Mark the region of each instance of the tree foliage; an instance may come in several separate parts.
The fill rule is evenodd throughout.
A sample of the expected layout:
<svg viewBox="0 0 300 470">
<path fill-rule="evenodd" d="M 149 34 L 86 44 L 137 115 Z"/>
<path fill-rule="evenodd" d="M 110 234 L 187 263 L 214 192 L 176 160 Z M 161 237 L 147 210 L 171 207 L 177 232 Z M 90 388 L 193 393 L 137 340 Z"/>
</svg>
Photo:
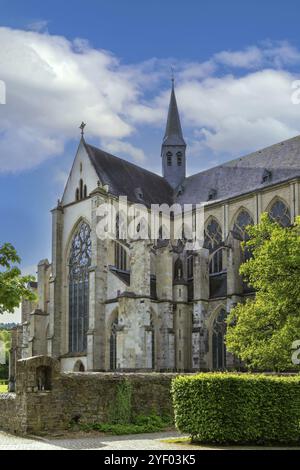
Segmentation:
<svg viewBox="0 0 300 470">
<path fill-rule="evenodd" d="M 34 301 L 36 298 L 35 294 L 28 288 L 28 283 L 35 280 L 33 276 L 22 276 L 21 271 L 17 265 L 20 264 L 21 261 L 14 247 L 10 243 L 6 243 L 0 247 L 0 314 L 7 312 L 13 312 L 19 305 L 22 299 L 23 298 Z"/>
<path fill-rule="evenodd" d="M 239 304 L 231 310 L 227 320 L 227 330 L 226 341 L 227 349 L 240 358 L 252 369 L 281 371 L 298 367 L 292 364 L 292 343 L 300 338 L 300 217 L 292 227 L 284 228 L 277 223 L 271 221 L 267 214 L 263 214 L 259 225 L 246 227 L 250 239 L 243 244 L 245 248 L 251 250 L 253 256 L 245 263 L 241 265 L 240 272 L 245 279 L 256 291 L 255 298 L 248 299 L 244 304 Z"/>
</svg>

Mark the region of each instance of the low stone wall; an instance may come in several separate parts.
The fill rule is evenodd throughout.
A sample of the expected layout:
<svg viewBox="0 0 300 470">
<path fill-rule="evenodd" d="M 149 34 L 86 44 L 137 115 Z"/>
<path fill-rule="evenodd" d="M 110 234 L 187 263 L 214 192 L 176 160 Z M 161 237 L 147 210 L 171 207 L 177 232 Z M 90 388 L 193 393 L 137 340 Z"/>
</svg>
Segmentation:
<svg viewBox="0 0 300 470">
<path fill-rule="evenodd" d="M 0 394 L 0 428 L 6 431 L 13 433 L 19 433 L 21 430 L 21 421 L 20 416 L 17 415 L 17 404 L 16 395 L 13 393 L 6 393 L 4 394 Z"/>
<path fill-rule="evenodd" d="M 17 367 L 16 394 L 0 395 L 0 428 L 17 433 L 30 434 L 68 429 L 72 423 L 103 423 L 108 422 L 110 413 L 115 403 L 120 384 L 126 381 L 131 384 L 131 405 L 132 413 L 145 415 L 152 413 L 163 415 L 173 415 L 170 391 L 171 381 L 178 374 L 162 373 L 60 373 L 58 362 L 48 357 L 41 356 L 19 361 Z"/>
<path fill-rule="evenodd" d="M 78 419 L 82 422 L 86 423 L 105 422 L 109 421 L 109 413 L 115 402 L 118 391 L 118 387 L 126 380 L 131 386 L 132 391 L 131 396 L 132 414 L 148 414 L 153 413 L 161 415 L 173 415 L 170 391 L 171 381 L 175 374 L 135 374 L 119 373 L 121 374 L 99 373 L 73 373 L 71 374 L 62 374 L 61 379 L 61 396 L 64 403 L 64 409 L 65 419 L 70 422 Z"/>
</svg>

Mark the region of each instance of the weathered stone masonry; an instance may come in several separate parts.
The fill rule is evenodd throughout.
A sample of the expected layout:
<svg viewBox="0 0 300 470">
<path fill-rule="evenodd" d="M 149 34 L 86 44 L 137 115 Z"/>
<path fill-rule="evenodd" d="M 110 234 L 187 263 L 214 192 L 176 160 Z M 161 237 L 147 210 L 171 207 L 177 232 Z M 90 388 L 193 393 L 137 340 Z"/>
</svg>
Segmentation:
<svg viewBox="0 0 300 470">
<path fill-rule="evenodd" d="M 160 415 L 173 415 L 170 391 L 171 381 L 177 374 L 141 373 L 124 374 L 120 373 L 60 373 L 60 366 L 59 362 L 49 357 L 40 356 L 18 361 L 17 368 L 17 383 L 16 394 L 12 393 L 0 395 L 0 428 L 13 433 L 22 434 L 35 434 L 67 429 L 73 422 L 88 423 L 106 423 L 109 418 L 109 411 L 115 399 L 118 385 L 126 379 L 132 384 L 132 413 L 145 415 L 153 412 Z M 39 372 L 41 371 L 49 371 L 49 382 L 41 386 L 39 379 Z M 50 387 L 50 390 L 38 390 L 42 388 Z"/>
</svg>

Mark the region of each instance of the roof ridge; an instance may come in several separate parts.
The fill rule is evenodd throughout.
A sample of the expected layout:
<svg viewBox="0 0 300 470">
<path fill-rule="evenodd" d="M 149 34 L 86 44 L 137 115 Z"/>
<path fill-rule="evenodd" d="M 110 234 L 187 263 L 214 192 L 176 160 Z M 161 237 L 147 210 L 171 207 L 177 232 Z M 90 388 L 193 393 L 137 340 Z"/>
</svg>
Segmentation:
<svg viewBox="0 0 300 470">
<path fill-rule="evenodd" d="M 245 158 L 250 157 L 253 155 L 264 152 L 264 151 L 283 144 L 289 142 L 298 138 L 300 139 L 300 135 L 296 135 L 296 136 L 278 142 L 249 153 L 232 159 L 224 162 L 218 165 L 213 166 L 188 176 L 184 179 L 186 180 L 193 177 L 218 168 L 227 167 L 229 164 L 243 160 Z"/>
</svg>

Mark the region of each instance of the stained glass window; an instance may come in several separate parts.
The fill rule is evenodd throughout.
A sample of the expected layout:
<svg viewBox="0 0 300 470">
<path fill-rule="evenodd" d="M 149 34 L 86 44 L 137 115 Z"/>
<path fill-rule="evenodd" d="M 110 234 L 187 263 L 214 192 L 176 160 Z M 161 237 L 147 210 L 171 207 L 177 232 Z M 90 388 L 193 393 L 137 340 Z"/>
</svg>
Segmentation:
<svg viewBox="0 0 300 470">
<path fill-rule="evenodd" d="M 292 224 L 291 223 L 291 218 L 290 211 L 288 207 L 283 201 L 279 200 L 277 200 L 271 207 L 270 212 L 269 210 L 269 215 L 272 220 L 278 223 L 283 227 L 287 227 Z"/>
<path fill-rule="evenodd" d="M 253 220 L 250 214 L 245 210 L 241 210 L 238 215 L 234 224 L 233 230 L 235 234 L 240 240 L 245 241 L 249 238 L 245 229 L 248 225 L 253 225 Z"/>
<path fill-rule="evenodd" d="M 220 226 L 216 220 L 213 218 L 207 226 L 205 231 L 204 244 L 204 248 L 208 249 L 211 255 L 212 253 L 213 255 L 210 262 L 210 273 L 213 274 L 217 273 L 222 272 L 223 267 L 222 258 L 222 250 L 218 249 L 222 246 L 222 231 Z"/>
<path fill-rule="evenodd" d="M 89 296 L 89 268 L 91 264 L 91 248 L 90 227 L 84 221 L 80 226 L 73 239 L 69 259 L 69 352 L 85 352 L 87 345 L 88 316 Z"/>
<path fill-rule="evenodd" d="M 226 348 L 225 344 L 226 324 L 226 316 L 227 316 L 226 312 L 223 308 L 219 313 L 213 324 L 212 341 L 213 368 L 214 370 L 218 370 L 226 368 Z"/>
</svg>

